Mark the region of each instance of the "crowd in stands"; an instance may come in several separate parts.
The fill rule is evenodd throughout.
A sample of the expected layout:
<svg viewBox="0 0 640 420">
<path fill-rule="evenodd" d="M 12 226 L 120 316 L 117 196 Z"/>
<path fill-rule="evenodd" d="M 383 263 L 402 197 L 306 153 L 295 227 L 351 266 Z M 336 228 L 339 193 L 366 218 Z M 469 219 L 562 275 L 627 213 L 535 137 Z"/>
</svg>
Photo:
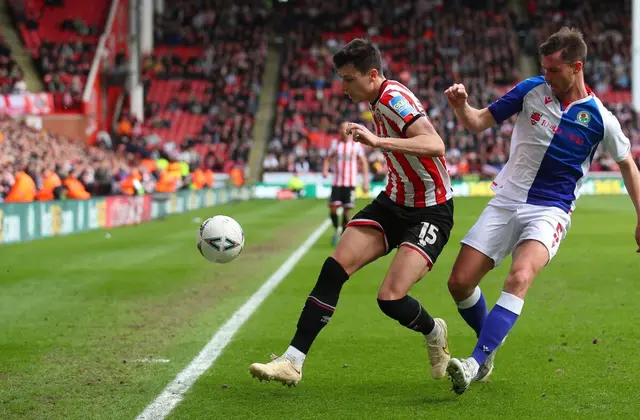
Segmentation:
<svg viewBox="0 0 640 420">
<path fill-rule="evenodd" d="M 499 0 L 479 3 L 474 1 L 371 1 L 366 3 L 353 1 L 316 3 L 310 0 L 295 0 L 286 13 L 278 13 L 283 40 L 283 61 L 274 134 L 265 158 L 265 169 L 269 171 L 290 171 L 298 168 L 319 171 L 327 145 L 334 136 L 341 120 L 367 122 L 372 120 L 366 104 L 354 105 L 344 96 L 331 60 L 333 53 L 347 41 L 357 36 L 369 37 L 377 44 L 383 54 L 383 70 L 385 77 L 400 81 L 413 90 L 428 111 L 430 119 L 448 146 L 450 166 L 454 170 L 480 172 L 489 164 L 502 165 L 506 160 L 512 126 L 509 122 L 500 128 L 475 135 L 466 132 L 446 104 L 443 92 L 453 81 L 465 83 L 471 96 L 470 102 L 479 106 L 497 98 L 519 78 L 517 61 L 518 49 L 513 17 L 508 12 L 507 1 Z M 370 153 L 373 173 L 384 173 L 384 159 L 380 153 Z"/>
<path fill-rule="evenodd" d="M 54 94 L 54 98 L 60 109 L 76 111 L 81 107 L 81 96 L 89 72 L 101 31 L 105 24 L 110 2 L 106 0 L 9 0 L 13 19 L 23 39 L 26 50 L 30 53 L 41 76 L 46 90 Z"/>
<path fill-rule="evenodd" d="M 26 84 L 22 77 L 22 72 L 17 64 L 11 55 L 11 49 L 3 40 L 0 34 L 0 94 L 20 93 L 26 91 Z"/>
<path fill-rule="evenodd" d="M 538 46 L 550 35 L 564 25 L 579 28 L 584 32 L 588 48 L 588 58 L 585 65 L 585 79 L 596 94 L 601 94 L 611 91 L 630 91 L 631 80 L 631 0 L 613 0 L 609 2 L 603 2 L 592 0 L 530 0 L 528 4 L 528 10 Z"/>
<path fill-rule="evenodd" d="M 5 116 L 0 116 L 0 202 L 16 202 L 47 201 L 57 199 L 87 199 L 91 197 L 118 194 L 132 195 L 144 193 L 166 193 L 188 188 L 196 190 L 214 185 L 214 174 L 212 170 L 202 167 L 198 156 L 189 164 L 183 159 L 188 151 L 180 154 L 162 149 L 150 150 L 137 142 L 123 143 L 111 142 L 107 136 L 101 139 L 96 146 L 88 146 L 84 142 L 54 135 L 42 130 L 36 130 Z M 236 174 L 232 179 L 234 185 L 241 185 L 243 179 Z"/>
<path fill-rule="evenodd" d="M 365 105 L 354 106 L 343 94 L 331 60 L 332 54 L 354 36 L 368 36 L 379 46 L 383 56 L 383 70 L 386 77 L 400 81 L 412 89 L 426 108 L 432 123 L 446 142 L 448 167 L 454 178 L 475 174 L 487 179 L 493 177 L 508 157 L 514 117 L 499 126 L 478 134 L 472 134 L 464 129 L 446 103 L 443 92 L 452 82 L 464 83 L 470 94 L 469 103 L 484 108 L 522 78 L 517 71 L 519 50 L 515 17 L 509 13 L 508 1 L 386 1 L 319 3 L 308 0 L 295 0 L 277 18 L 283 41 L 283 61 L 275 127 L 264 161 L 265 171 L 320 171 L 327 145 L 337 136 L 337 125 L 343 120 L 366 122 L 372 120 Z M 597 93 L 629 89 L 630 52 L 630 1 L 615 0 L 616 7 L 595 1 L 549 0 L 532 0 L 527 4 L 535 37 L 538 44 L 564 24 L 574 24 L 584 30 L 589 44 L 589 58 L 585 69 L 587 81 Z M 628 104 L 608 104 L 619 117 L 636 150 L 640 149 L 640 140 L 637 126 L 638 118 Z M 594 162 L 593 170 L 617 169 L 609 155 L 599 151 Z M 369 151 L 372 173 L 385 173 L 385 161 L 379 151 Z"/>
<path fill-rule="evenodd" d="M 143 59 L 143 76 L 146 95 L 145 120 L 136 136 L 156 135 L 161 141 L 196 150 L 205 156 L 205 160 L 215 171 L 228 171 L 235 165 L 244 165 L 253 142 L 253 126 L 259 98 L 267 50 L 267 13 L 263 1 L 247 0 L 239 2 L 227 2 L 216 0 L 181 0 L 173 2 L 165 2 L 165 13 L 155 19 L 155 52 Z M 125 114 L 124 119 L 132 123 L 132 118 Z"/>
</svg>

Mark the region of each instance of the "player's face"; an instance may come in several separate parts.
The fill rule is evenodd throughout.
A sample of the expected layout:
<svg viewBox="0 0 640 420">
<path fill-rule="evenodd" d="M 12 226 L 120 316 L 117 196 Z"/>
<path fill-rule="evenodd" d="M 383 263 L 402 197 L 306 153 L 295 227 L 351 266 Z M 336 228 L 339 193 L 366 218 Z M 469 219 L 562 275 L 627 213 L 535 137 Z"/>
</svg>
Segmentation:
<svg viewBox="0 0 640 420">
<path fill-rule="evenodd" d="M 355 103 L 361 102 L 367 100 L 374 100 L 377 93 L 375 90 L 374 81 L 377 76 L 377 70 L 373 69 L 364 74 L 359 71 L 351 64 L 348 64 L 336 70 L 338 73 L 342 80 L 342 88 L 344 93 Z"/>
<path fill-rule="evenodd" d="M 575 82 L 577 75 L 582 68 L 582 62 L 568 63 L 561 58 L 562 51 L 555 52 L 557 53 L 542 57 L 542 67 L 546 82 L 551 86 L 552 91 L 555 96 L 561 97 L 571 89 Z"/>
</svg>

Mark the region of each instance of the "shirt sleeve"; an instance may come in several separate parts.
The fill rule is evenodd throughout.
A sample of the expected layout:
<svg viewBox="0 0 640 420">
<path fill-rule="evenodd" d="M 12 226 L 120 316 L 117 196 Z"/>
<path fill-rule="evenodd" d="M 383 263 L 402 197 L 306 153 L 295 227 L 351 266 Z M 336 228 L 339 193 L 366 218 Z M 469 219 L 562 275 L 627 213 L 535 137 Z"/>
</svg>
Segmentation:
<svg viewBox="0 0 640 420">
<path fill-rule="evenodd" d="M 620 124 L 617 118 L 609 111 L 605 109 L 604 114 L 604 123 L 605 125 L 603 143 L 605 150 L 609 152 L 613 159 L 617 162 L 623 161 L 628 155 L 631 149 L 630 141 L 623 132 Z"/>
<path fill-rule="evenodd" d="M 544 83 L 544 77 L 536 77 L 527 79 L 519 83 L 499 99 L 488 106 L 489 110 L 497 123 L 501 123 L 513 115 L 522 111 L 525 96 L 534 88 Z"/>
<path fill-rule="evenodd" d="M 406 131 L 411 124 L 424 115 L 411 97 L 399 91 L 391 91 L 384 94 L 380 99 L 380 104 L 379 108 L 381 112 L 389 121 L 394 130 L 399 131 L 397 134 L 406 134 Z"/>
</svg>

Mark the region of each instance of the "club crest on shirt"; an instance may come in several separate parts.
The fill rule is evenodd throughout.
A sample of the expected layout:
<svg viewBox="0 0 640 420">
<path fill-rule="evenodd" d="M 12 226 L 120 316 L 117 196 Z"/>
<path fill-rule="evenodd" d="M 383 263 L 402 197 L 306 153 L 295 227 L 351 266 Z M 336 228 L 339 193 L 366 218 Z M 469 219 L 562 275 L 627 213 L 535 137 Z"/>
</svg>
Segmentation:
<svg viewBox="0 0 640 420">
<path fill-rule="evenodd" d="M 576 122 L 584 126 L 588 126 L 590 121 L 591 121 L 591 115 L 589 112 L 585 111 L 581 111 L 577 114 L 576 118 Z"/>
<path fill-rule="evenodd" d="M 541 118 L 541 114 L 537 112 L 534 111 L 531 115 L 530 120 L 531 118 L 531 124 L 535 126 L 540 120 Z"/>
</svg>

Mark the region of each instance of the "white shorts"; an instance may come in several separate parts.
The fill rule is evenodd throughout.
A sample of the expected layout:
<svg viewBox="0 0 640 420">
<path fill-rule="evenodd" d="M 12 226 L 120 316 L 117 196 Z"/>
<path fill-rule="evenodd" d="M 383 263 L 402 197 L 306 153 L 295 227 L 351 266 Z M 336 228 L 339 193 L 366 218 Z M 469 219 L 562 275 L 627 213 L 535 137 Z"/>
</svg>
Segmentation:
<svg viewBox="0 0 640 420">
<path fill-rule="evenodd" d="M 461 242 L 479 251 L 493 259 L 495 267 L 521 243 L 526 240 L 536 240 L 544 244 L 549 253 L 549 261 L 554 257 L 570 226 L 570 215 L 555 207 L 533 205 L 519 202 L 500 196 L 494 196 L 490 201 L 475 224 Z"/>
</svg>

